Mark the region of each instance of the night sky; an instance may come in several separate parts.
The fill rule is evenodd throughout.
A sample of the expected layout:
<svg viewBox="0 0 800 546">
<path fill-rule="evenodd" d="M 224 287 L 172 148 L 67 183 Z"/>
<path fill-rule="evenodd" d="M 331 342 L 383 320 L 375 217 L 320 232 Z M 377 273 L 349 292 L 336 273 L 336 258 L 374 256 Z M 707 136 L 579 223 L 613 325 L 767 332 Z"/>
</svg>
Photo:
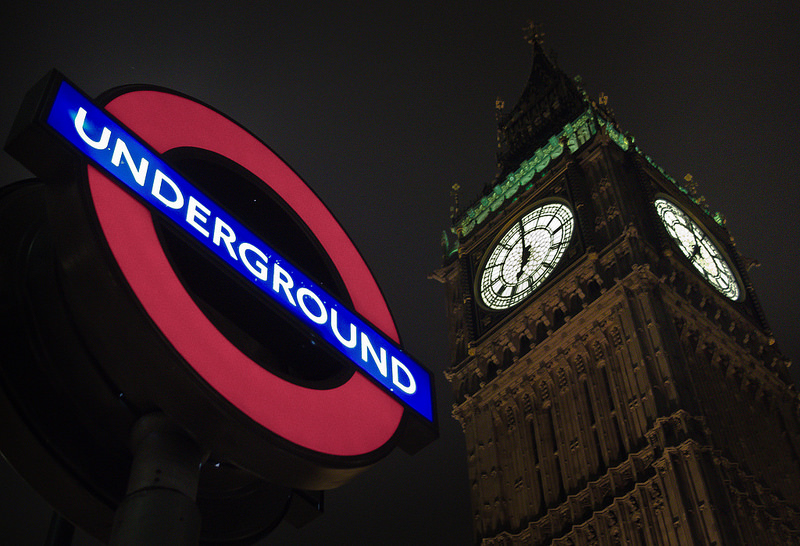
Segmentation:
<svg viewBox="0 0 800 546">
<path fill-rule="evenodd" d="M 441 438 L 413 457 L 398 451 L 345 486 L 326 495 L 326 515 L 298 531 L 284 524 L 263 544 L 468 544 L 472 540 L 464 445 L 459 426 L 449 416 L 452 397 L 441 371 L 447 366 L 445 303 L 442 286 L 426 277 L 441 264 L 440 236 L 450 225 L 451 185 L 459 183 L 461 205 L 471 203 L 495 174 L 495 100 L 499 95 L 511 108 L 528 80 L 532 52 L 521 31 L 529 19 L 543 24 L 545 46 L 569 76 L 581 75 L 590 97 L 606 94 L 622 129 L 635 136 L 637 144 L 677 180 L 690 172 L 712 210 L 723 212 L 741 253 L 763 264 L 750 274 L 778 344 L 788 358 L 800 362 L 797 214 L 800 203 L 795 146 L 800 120 L 799 92 L 800 17 L 793 2 L 726 3 L 726 8 L 699 8 L 697 2 L 552 1 L 548 2 L 274 2 L 285 7 L 262 7 L 263 2 L 76 1 L 47 3 L 34 0 L 0 8 L 0 137 L 4 140 L 25 92 L 51 68 L 56 68 L 91 95 L 125 83 L 155 84 L 181 91 L 221 110 L 262 139 L 304 178 L 339 219 L 370 265 L 392 309 L 406 348 L 436 374 Z M 43 545 L 51 510 L 4 462 L 0 471 L 0 539 L 4 544 Z M 31 176 L 4 152 L 0 154 L 0 186 Z M 81 534 L 75 545 L 97 544 Z"/>
</svg>

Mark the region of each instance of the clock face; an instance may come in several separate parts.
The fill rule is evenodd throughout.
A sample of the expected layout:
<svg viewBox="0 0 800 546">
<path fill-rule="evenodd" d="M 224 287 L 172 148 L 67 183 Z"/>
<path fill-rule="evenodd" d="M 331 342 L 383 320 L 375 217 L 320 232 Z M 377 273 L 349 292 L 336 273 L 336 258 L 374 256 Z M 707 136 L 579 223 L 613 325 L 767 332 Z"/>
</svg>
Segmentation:
<svg viewBox="0 0 800 546">
<path fill-rule="evenodd" d="M 567 205 L 555 201 L 534 208 L 523 215 L 507 229 L 489 251 L 478 277 L 478 293 L 484 306 L 492 310 L 504 310 L 516 305 L 536 290 L 550 275 L 562 258 L 572 238 L 574 221 L 572 212 Z"/>
<path fill-rule="evenodd" d="M 675 204 L 665 199 L 656 199 L 655 204 L 656 210 L 666 228 L 668 233 L 691 263 L 716 290 L 732 300 L 737 300 L 740 296 L 740 289 L 732 268 L 718 247 L 699 225 Z"/>
</svg>

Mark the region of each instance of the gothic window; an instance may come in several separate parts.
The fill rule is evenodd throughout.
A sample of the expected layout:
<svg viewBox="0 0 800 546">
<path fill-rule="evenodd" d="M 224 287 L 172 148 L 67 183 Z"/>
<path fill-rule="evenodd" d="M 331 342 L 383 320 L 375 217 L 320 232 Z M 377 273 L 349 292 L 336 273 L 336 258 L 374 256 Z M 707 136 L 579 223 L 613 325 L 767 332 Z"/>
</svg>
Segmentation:
<svg viewBox="0 0 800 546">
<path fill-rule="evenodd" d="M 488 363 L 487 367 L 486 380 L 487 383 L 493 380 L 497 376 L 498 366 L 493 360 Z"/>
<path fill-rule="evenodd" d="M 594 280 L 589 282 L 587 288 L 587 292 L 590 300 L 593 300 L 597 298 L 601 295 L 601 291 L 598 283 Z"/>
<path fill-rule="evenodd" d="M 522 356 L 526 354 L 530 351 L 531 345 L 529 338 L 524 335 L 520 337 L 519 346 L 519 355 Z"/>
<path fill-rule="evenodd" d="M 536 343 L 538 344 L 545 340 L 547 336 L 547 326 L 542 322 L 538 322 L 536 330 Z"/>
<path fill-rule="evenodd" d="M 467 389 L 466 382 L 462 382 L 458 390 L 457 400 L 456 398 L 457 403 L 461 403 L 466 399 Z"/>
<path fill-rule="evenodd" d="M 618 264 L 614 263 L 602 271 L 602 280 L 606 286 L 610 286 L 614 284 L 617 277 L 617 270 Z"/>
<path fill-rule="evenodd" d="M 503 350 L 502 368 L 504 369 L 508 368 L 513 362 L 513 355 L 512 351 L 508 348 Z"/>
<path fill-rule="evenodd" d="M 553 331 L 559 328 L 565 324 L 565 320 L 564 313 L 559 307 L 553 312 Z"/>
<path fill-rule="evenodd" d="M 470 395 L 474 395 L 478 391 L 480 387 L 480 380 L 476 373 L 470 379 L 468 391 Z"/>
<path fill-rule="evenodd" d="M 579 296 L 577 294 L 570 297 L 570 314 L 573 316 L 577 315 L 583 308 L 582 302 Z"/>
</svg>

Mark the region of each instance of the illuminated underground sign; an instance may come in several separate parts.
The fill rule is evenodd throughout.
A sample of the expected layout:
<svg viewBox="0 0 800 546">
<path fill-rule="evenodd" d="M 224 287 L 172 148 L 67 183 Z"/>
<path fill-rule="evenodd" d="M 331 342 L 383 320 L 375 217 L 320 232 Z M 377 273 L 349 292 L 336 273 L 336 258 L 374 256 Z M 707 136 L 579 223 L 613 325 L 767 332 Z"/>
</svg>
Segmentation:
<svg viewBox="0 0 800 546">
<path fill-rule="evenodd" d="M 375 329 L 321 288 L 180 175 L 145 144 L 121 126 L 66 81 L 62 81 L 47 116 L 47 124 L 89 159 L 155 210 L 218 257 L 266 296 L 308 327 L 313 333 L 429 422 L 434 422 L 431 377 L 429 373 Z"/>
</svg>

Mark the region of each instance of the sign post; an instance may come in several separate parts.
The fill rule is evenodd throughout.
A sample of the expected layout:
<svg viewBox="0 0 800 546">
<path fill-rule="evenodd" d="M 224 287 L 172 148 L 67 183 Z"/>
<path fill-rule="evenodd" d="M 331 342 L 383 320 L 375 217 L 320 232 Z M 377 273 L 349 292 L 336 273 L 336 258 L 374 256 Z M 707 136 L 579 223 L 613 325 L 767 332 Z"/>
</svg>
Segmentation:
<svg viewBox="0 0 800 546">
<path fill-rule="evenodd" d="M 162 413 L 147 414 L 135 424 L 131 436 L 133 459 L 126 495 L 116 511 L 109 546 L 196 546 L 200 537 L 200 514 L 195 502 L 198 486 L 200 468 L 204 455 L 200 447 L 182 430 L 171 423 Z"/>
</svg>

